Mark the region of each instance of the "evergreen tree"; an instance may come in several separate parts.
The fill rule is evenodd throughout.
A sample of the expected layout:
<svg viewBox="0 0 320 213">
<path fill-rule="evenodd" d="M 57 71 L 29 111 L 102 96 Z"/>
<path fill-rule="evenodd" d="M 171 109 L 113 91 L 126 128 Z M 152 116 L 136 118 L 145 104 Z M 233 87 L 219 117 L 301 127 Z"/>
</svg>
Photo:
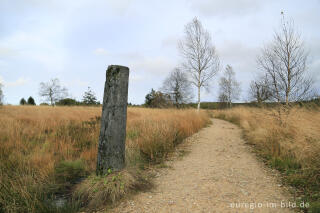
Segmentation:
<svg viewBox="0 0 320 213">
<path fill-rule="evenodd" d="M 30 105 L 36 105 L 35 100 L 30 96 L 27 101 L 27 104 Z"/>
<path fill-rule="evenodd" d="M 96 101 L 98 100 L 97 99 L 94 92 L 92 91 L 90 87 L 88 87 L 88 90 L 84 93 L 83 97 L 83 101 L 82 102 L 86 105 L 95 105 L 100 103 Z"/>
<path fill-rule="evenodd" d="M 20 105 L 26 105 L 27 103 L 25 99 L 23 97 L 20 101 Z"/>
<path fill-rule="evenodd" d="M 150 107 L 151 106 L 153 101 L 155 97 L 155 91 L 152 87 L 150 94 L 149 92 L 145 97 L 145 105 Z"/>
</svg>

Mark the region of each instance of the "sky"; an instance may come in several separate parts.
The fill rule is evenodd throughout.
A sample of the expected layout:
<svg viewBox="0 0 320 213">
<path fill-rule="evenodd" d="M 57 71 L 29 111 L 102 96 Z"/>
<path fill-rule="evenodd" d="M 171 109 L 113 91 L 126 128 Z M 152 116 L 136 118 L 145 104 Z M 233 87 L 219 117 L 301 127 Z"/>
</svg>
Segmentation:
<svg viewBox="0 0 320 213">
<path fill-rule="evenodd" d="M 143 104 L 146 95 L 152 88 L 159 89 L 167 75 L 182 62 L 182 58 L 177 47 L 178 41 L 184 37 L 184 26 L 196 16 L 202 23 L 204 28 L 209 31 L 221 62 L 221 71 L 212 81 L 210 91 L 202 90 L 202 101 L 216 101 L 218 92 L 218 81 L 226 65 L 231 64 L 242 87 L 241 101 L 247 100 L 247 93 L 250 82 L 258 72 L 256 59 L 262 47 L 272 40 L 274 32 L 279 29 L 282 10 L 286 18 L 294 20 L 295 28 L 300 33 L 309 54 L 308 71 L 316 81 L 316 87 L 320 89 L 320 30 L 319 26 L 320 14 L 320 0 L 310 0 L 306 1 L 296 0 L 167 0 L 159 1 L 138 0 L 0 0 L 0 82 L 4 85 L 3 90 L 6 104 L 18 104 L 21 98 L 34 97 L 38 104 L 44 101 L 39 95 L 39 83 L 48 81 L 53 78 L 58 78 L 63 86 L 67 87 L 71 97 L 80 100 L 89 86 L 95 92 L 98 100 L 102 101 L 106 70 L 109 64 L 127 65 L 130 69 L 128 102 L 136 104 Z"/>
</svg>

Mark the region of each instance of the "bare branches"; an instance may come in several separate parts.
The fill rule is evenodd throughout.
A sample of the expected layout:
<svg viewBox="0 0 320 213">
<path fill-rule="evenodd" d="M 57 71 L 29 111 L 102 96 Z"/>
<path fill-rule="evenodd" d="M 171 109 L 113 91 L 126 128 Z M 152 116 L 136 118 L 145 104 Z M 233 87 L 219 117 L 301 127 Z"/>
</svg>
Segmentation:
<svg viewBox="0 0 320 213">
<path fill-rule="evenodd" d="M 219 62 L 219 58 L 213 45 L 211 39 L 209 32 L 204 29 L 200 21 L 195 17 L 192 22 L 188 23 L 185 27 L 185 36 L 183 40 L 179 42 L 179 49 L 184 60 L 182 64 L 182 68 L 189 74 L 190 79 L 190 83 L 197 87 L 198 91 L 198 110 L 200 107 L 200 92 L 201 88 L 209 89 L 209 83 L 219 70 L 220 63 Z"/>
<path fill-rule="evenodd" d="M 288 22 L 283 19 L 280 31 L 275 33 L 273 41 L 267 46 L 263 50 L 257 61 L 260 69 L 264 71 L 267 77 L 271 91 L 272 98 L 278 102 L 285 102 L 287 106 L 291 102 L 303 100 L 310 98 L 310 95 L 313 89 L 314 82 L 307 74 L 307 63 L 308 55 L 305 50 L 305 48 L 300 35 L 294 29 L 293 22 Z"/>
<path fill-rule="evenodd" d="M 182 72 L 179 68 L 175 68 L 169 75 L 165 80 L 161 89 L 163 93 L 167 94 L 171 97 L 171 101 L 178 107 L 181 103 L 186 103 L 192 100 L 193 97 L 192 92 L 191 85 L 186 75 L 186 73 Z"/>
<path fill-rule="evenodd" d="M 44 97 L 46 101 L 50 102 L 51 105 L 53 105 L 58 101 L 64 98 L 68 95 L 67 89 L 66 88 L 61 86 L 60 83 L 60 82 L 56 77 L 55 79 L 51 79 L 50 81 L 45 83 L 43 82 L 40 83 L 39 95 L 42 97 Z"/>
<path fill-rule="evenodd" d="M 249 98 L 254 101 L 260 104 L 266 101 L 271 99 L 272 95 L 272 93 L 270 88 L 270 84 L 266 75 L 262 76 L 261 76 L 252 81 L 251 80 L 249 91 Z"/>
<path fill-rule="evenodd" d="M 227 102 L 229 107 L 231 107 L 233 101 L 239 99 L 241 91 L 240 84 L 235 78 L 235 73 L 230 65 L 227 65 L 224 74 L 224 76 L 220 78 L 219 87 L 220 85 L 219 100 L 221 102 Z"/>
</svg>

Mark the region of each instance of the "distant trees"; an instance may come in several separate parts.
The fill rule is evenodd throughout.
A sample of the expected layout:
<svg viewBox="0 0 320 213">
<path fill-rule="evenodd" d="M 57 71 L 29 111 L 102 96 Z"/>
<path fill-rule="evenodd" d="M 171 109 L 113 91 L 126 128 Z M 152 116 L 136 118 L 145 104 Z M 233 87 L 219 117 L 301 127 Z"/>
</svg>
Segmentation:
<svg viewBox="0 0 320 213">
<path fill-rule="evenodd" d="M 161 91 L 168 96 L 175 106 L 178 107 L 182 104 L 191 101 L 192 97 L 193 98 L 191 85 L 187 77 L 187 75 L 178 68 L 175 68 L 164 81 L 162 86 Z"/>
<path fill-rule="evenodd" d="M 219 97 L 219 101 L 222 102 L 226 102 L 230 108 L 232 106 L 232 102 L 239 99 L 241 90 L 240 85 L 240 83 L 236 80 L 235 75 L 235 73 L 230 65 L 227 65 L 224 74 L 224 76 L 220 78 L 219 87 L 220 85 Z"/>
<path fill-rule="evenodd" d="M 219 69 L 219 58 L 216 51 L 215 47 L 212 43 L 211 36 L 208 31 L 204 29 L 200 21 L 196 17 L 192 21 L 185 26 L 185 36 L 183 40 L 179 42 L 179 49 L 184 61 L 182 64 L 182 68 L 189 74 L 190 82 L 197 88 L 198 92 L 198 104 L 197 108 L 200 109 L 200 93 L 202 88 L 209 89 L 209 83 L 212 79 L 217 73 Z"/>
<path fill-rule="evenodd" d="M 36 105 L 35 100 L 30 96 L 27 101 L 27 104 L 30 105 Z"/>
<path fill-rule="evenodd" d="M 71 98 L 67 98 L 68 94 L 67 90 L 66 88 L 61 86 L 59 80 L 57 79 L 51 79 L 50 81 L 45 83 L 41 82 L 39 92 L 40 96 L 44 97 L 46 101 L 47 101 L 52 105 L 68 106 L 73 105 L 99 105 L 100 103 L 97 99 L 95 94 L 91 89 L 89 86 L 86 92 L 83 94 L 82 101 L 78 101 L 75 99 Z"/>
<path fill-rule="evenodd" d="M 261 76 L 263 77 L 259 77 L 251 81 L 249 89 L 249 99 L 258 103 L 259 104 L 261 104 L 266 101 L 271 99 L 272 94 L 271 89 L 268 80 L 267 76 Z"/>
<path fill-rule="evenodd" d="M 26 105 L 27 103 L 27 102 L 23 97 L 20 101 L 20 105 Z"/>
<path fill-rule="evenodd" d="M 56 79 L 52 79 L 48 82 L 41 82 L 40 84 L 39 95 L 44 98 L 45 98 L 46 101 L 50 102 L 50 103 L 52 106 L 58 101 L 64 98 L 68 95 L 67 89 L 66 88 L 61 86 L 60 83 L 59 79 L 55 78 Z"/>
<path fill-rule="evenodd" d="M 19 103 L 21 104 L 19 105 L 36 105 L 35 101 L 31 95 L 27 100 L 27 101 L 23 98 L 21 98 Z"/>
<path fill-rule="evenodd" d="M 83 99 L 82 103 L 86 105 L 95 105 L 100 104 L 97 100 L 95 93 L 92 91 L 90 87 L 88 87 L 88 90 L 84 93 L 83 98 Z"/>
<path fill-rule="evenodd" d="M 3 99 L 4 97 L 2 89 L 2 85 L 0 81 L 0 105 L 4 104 L 3 103 Z"/>
<path fill-rule="evenodd" d="M 145 104 L 143 104 L 147 107 L 156 108 L 162 108 L 170 106 L 172 106 L 172 103 L 170 99 L 170 96 L 159 91 L 154 91 L 156 90 L 151 89 L 150 93 L 148 93 L 145 97 Z"/>
<path fill-rule="evenodd" d="M 283 102 L 287 105 L 292 102 L 308 99 L 312 96 L 313 86 L 313 81 L 311 77 L 307 75 L 307 60 L 308 56 L 303 43 L 299 34 L 295 31 L 293 21 L 289 22 L 283 18 L 280 30 L 274 34 L 274 39 L 269 45 L 265 46 L 257 60 L 257 62 L 261 70 L 265 73 L 270 90 L 270 94 L 273 101 L 277 101 L 278 103 Z"/>
</svg>

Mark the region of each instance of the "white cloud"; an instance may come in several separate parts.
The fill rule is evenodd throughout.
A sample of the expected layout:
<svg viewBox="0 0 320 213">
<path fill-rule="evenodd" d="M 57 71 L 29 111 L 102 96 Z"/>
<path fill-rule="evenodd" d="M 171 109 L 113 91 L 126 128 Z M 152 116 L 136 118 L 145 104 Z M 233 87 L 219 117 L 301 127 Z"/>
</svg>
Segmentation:
<svg viewBox="0 0 320 213">
<path fill-rule="evenodd" d="M 195 9 L 196 10 L 201 14 L 207 16 L 222 16 L 241 15 L 245 15 L 251 12 L 254 12 L 258 10 L 262 1 L 250 0 L 188 0 L 186 1 L 190 3 L 191 8 Z"/>
<path fill-rule="evenodd" d="M 103 48 L 98 48 L 93 51 L 95 53 L 93 54 L 100 55 L 109 55 L 109 52 L 107 51 Z"/>
<path fill-rule="evenodd" d="M 146 58 L 136 61 L 135 61 L 130 64 L 130 68 L 131 66 L 133 71 L 134 70 L 145 72 L 145 74 L 161 74 L 165 75 L 171 71 L 174 67 L 174 64 L 168 59 L 164 57 L 156 57 L 152 58 Z"/>
<path fill-rule="evenodd" d="M 170 36 L 166 37 L 166 38 L 162 40 L 162 46 L 165 47 L 175 47 L 176 49 L 179 39 L 179 37 L 177 36 Z"/>
<path fill-rule="evenodd" d="M 8 66 L 8 63 L 5 61 L 0 59 L 0 67 L 3 68 Z"/>
<path fill-rule="evenodd" d="M 134 74 L 130 75 L 129 76 L 129 81 L 135 82 L 139 82 L 145 80 L 143 76 Z"/>
<path fill-rule="evenodd" d="M 245 68 L 247 65 L 247 70 L 242 70 L 245 71 L 250 71 L 250 66 L 254 65 L 258 54 L 259 48 L 257 47 L 250 47 L 245 45 L 240 41 L 224 41 L 221 46 L 217 46 L 218 52 L 218 53 L 225 64 L 231 64 L 237 63 L 243 65 Z M 241 60 L 238 59 L 241 58 Z"/>
<path fill-rule="evenodd" d="M 114 57 L 121 58 L 122 58 L 129 61 L 134 61 L 143 60 L 144 56 L 143 58 L 143 55 L 137 52 L 129 52 L 125 53 L 115 54 Z"/>
<path fill-rule="evenodd" d="M 0 46 L 0 57 L 6 57 L 13 56 L 17 54 L 17 51 L 13 49 L 8 47 L 4 47 Z"/>
<path fill-rule="evenodd" d="M 80 87 L 88 86 L 89 84 L 89 82 L 87 81 L 83 81 L 79 79 L 76 79 L 72 80 L 68 82 L 65 84 L 66 86 L 75 87 L 79 86 Z"/>
<path fill-rule="evenodd" d="M 132 6 L 133 0 L 108 0 L 108 5 L 111 6 L 113 12 L 114 11 L 118 13 L 122 14 L 128 11 L 128 9 Z"/>
<path fill-rule="evenodd" d="M 28 83 L 29 81 L 29 79 L 22 77 L 21 77 L 14 81 L 5 81 L 0 75 L 0 82 L 6 87 L 15 87 L 22 86 Z"/>
<path fill-rule="evenodd" d="M 66 52 L 64 48 L 60 48 L 57 40 L 51 37 L 49 32 L 38 30 L 40 31 L 29 32 L 19 31 L 9 37 L 3 38 L 0 42 L 1 49 L 0 50 L 0 56 L 3 55 L 14 57 L 18 60 L 31 60 L 41 65 L 48 71 L 60 71 L 64 69 L 66 60 Z"/>
</svg>

